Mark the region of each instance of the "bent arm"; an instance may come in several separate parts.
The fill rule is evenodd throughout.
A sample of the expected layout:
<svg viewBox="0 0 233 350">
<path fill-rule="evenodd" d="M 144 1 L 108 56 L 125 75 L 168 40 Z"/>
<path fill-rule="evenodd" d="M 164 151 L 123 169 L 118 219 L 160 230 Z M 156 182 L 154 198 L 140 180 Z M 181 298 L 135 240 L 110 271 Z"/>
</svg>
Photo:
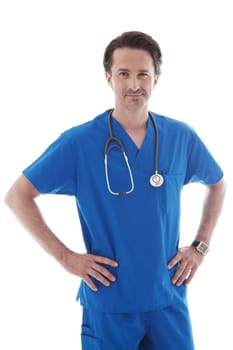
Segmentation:
<svg viewBox="0 0 233 350">
<path fill-rule="evenodd" d="M 64 258 L 65 254 L 68 253 L 68 249 L 55 235 L 47 225 L 43 218 L 39 208 L 36 203 L 36 199 L 40 194 L 36 189 L 24 175 L 21 175 L 12 186 L 6 195 L 5 202 L 12 211 L 18 220 L 22 225 L 42 247 L 48 253 L 61 263 Z"/>
<path fill-rule="evenodd" d="M 216 225 L 220 216 L 223 205 L 225 195 L 226 187 L 225 181 L 223 179 L 217 183 L 213 185 L 207 186 L 206 194 L 205 198 L 200 222 L 195 239 L 196 240 L 205 242 L 209 245 L 213 233 Z M 189 284 L 201 263 L 203 262 L 204 257 L 199 253 L 191 245 L 188 247 L 180 248 L 177 254 L 170 261 L 168 265 L 169 269 L 173 268 L 176 264 L 180 263 L 180 265 L 176 272 L 172 278 L 172 282 L 178 286 L 185 282 L 186 285 Z"/>
<path fill-rule="evenodd" d="M 106 257 L 98 256 L 90 254 L 79 254 L 74 252 L 64 245 L 52 231 L 48 226 L 43 218 L 38 206 L 36 203 L 36 199 L 40 194 L 36 189 L 24 175 L 21 175 L 12 186 L 6 195 L 5 202 L 22 225 L 39 244 L 43 249 L 53 257 L 69 272 L 83 279 L 89 286 L 92 290 L 97 291 L 97 287 L 90 277 L 91 276 L 106 286 L 110 286 L 111 282 L 115 282 L 115 277 L 101 264 L 117 267 L 117 263 L 113 260 Z"/>
</svg>

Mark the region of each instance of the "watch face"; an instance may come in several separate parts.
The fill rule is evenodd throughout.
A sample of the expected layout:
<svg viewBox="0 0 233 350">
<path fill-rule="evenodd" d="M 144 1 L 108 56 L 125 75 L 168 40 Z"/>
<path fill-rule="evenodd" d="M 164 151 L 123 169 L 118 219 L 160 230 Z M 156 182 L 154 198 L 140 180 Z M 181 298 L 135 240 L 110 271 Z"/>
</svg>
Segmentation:
<svg viewBox="0 0 233 350">
<path fill-rule="evenodd" d="M 197 247 L 198 251 L 202 253 L 202 254 L 206 254 L 207 253 L 209 249 L 207 245 L 203 242 L 200 242 L 198 246 Z"/>
</svg>

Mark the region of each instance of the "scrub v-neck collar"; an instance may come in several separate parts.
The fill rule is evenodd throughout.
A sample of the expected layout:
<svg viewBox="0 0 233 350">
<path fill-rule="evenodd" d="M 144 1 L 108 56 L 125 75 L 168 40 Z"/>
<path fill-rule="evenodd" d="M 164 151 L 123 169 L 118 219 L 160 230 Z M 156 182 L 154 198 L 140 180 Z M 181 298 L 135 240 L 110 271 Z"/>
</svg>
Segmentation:
<svg viewBox="0 0 233 350">
<path fill-rule="evenodd" d="M 132 156 L 133 159 L 139 158 L 144 152 L 147 152 L 148 148 L 147 149 L 148 143 L 150 148 L 154 149 L 154 144 L 155 134 L 153 124 L 150 117 L 148 117 L 148 121 L 145 135 L 144 139 L 140 148 L 137 147 L 137 146 L 131 137 L 121 125 L 114 116 L 112 116 L 111 121 L 112 128 L 113 134 L 116 137 L 120 139 L 124 146 L 127 154 Z"/>
</svg>

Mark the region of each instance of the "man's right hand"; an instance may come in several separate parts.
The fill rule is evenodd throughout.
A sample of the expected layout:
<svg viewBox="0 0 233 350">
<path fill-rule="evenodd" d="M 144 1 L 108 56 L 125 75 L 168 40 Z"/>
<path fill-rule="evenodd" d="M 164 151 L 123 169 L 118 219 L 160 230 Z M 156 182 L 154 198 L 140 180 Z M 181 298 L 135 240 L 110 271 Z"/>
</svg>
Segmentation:
<svg viewBox="0 0 233 350">
<path fill-rule="evenodd" d="M 102 283 L 104 286 L 109 287 L 117 278 L 111 273 L 102 265 L 108 265 L 112 267 L 117 267 L 118 263 L 115 261 L 105 257 L 89 254 L 79 254 L 69 250 L 69 251 L 65 256 L 63 260 L 62 264 L 67 271 L 82 278 L 93 291 L 97 291 L 98 289 L 91 277 Z"/>
<path fill-rule="evenodd" d="M 118 266 L 117 262 L 105 257 L 88 254 L 79 254 L 74 252 L 67 248 L 65 244 L 59 240 L 57 236 L 53 233 L 44 220 L 40 212 L 40 210 L 35 200 L 40 194 L 30 181 L 23 175 L 21 175 L 12 186 L 8 192 L 5 198 L 6 203 L 21 223 L 30 233 L 35 240 L 52 256 L 69 272 L 82 278 L 93 291 L 97 291 L 97 287 L 90 277 L 92 277 L 106 286 L 110 286 L 111 282 L 113 282 L 117 279 L 102 265 L 108 265 L 112 267 L 116 267 Z"/>
</svg>

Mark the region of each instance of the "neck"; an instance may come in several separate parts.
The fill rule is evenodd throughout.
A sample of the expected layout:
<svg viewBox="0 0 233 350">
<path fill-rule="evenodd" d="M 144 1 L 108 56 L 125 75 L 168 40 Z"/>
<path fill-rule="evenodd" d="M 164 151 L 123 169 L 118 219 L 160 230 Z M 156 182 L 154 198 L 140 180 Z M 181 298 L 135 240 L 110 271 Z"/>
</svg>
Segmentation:
<svg viewBox="0 0 233 350">
<path fill-rule="evenodd" d="M 139 150 L 141 146 L 145 137 L 148 121 L 148 110 L 139 111 L 121 110 L 117 108 L 116 107 L 113 111 L 113 115 L 132 139 L 138 148 Z"/>
<path fill-rule="evenodd" d="M 126 131 L 129 130 L 139 130 L 146 129 L 148 120 L 148 111 L 147 109 L 139 110 L 132 110 L 134 111 L 128 110 L 123 110 L 119 108 L 115 108 L 113 111 L 113 115 Z"/>
</svg>

